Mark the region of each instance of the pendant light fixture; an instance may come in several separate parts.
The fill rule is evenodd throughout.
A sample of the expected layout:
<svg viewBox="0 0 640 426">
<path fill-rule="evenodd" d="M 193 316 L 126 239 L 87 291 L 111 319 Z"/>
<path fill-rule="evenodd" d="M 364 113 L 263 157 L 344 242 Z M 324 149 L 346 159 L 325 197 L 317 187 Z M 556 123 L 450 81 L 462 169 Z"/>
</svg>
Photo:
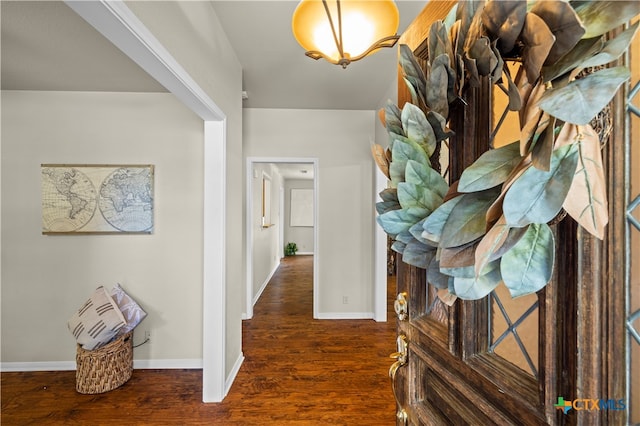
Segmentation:
<svg viewBox="0 0 640 426">
<path fill-rule="evenodd" d="M 293 34 L 298 42 L 306 50 L 306 55 L 313 59 L 323 58 L 332 64 L 341 65 L 344 69 L 352 62 L 359 60 L 381 48 L 394 46 L 398 39 L 397 31 L 399 23 L 399 13 L 394 0 L 302 0 L 298 5 L 293 14 L 292 25 Z"/>
</svg>

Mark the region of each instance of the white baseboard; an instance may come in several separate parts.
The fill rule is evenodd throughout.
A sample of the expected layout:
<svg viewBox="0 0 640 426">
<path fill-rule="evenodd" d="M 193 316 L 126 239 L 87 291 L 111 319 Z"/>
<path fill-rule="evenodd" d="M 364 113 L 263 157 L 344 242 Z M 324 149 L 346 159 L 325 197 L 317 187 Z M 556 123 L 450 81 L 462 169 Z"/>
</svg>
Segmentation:
<svg viewBox="0 0 640 426">
<path fill-rule="evenodd" d="M 374 312 L 333 312 L 335 313 L 328 312 L 323 313 L 319 313 L 317 319 L 325 320 L 330 319 L 374 319 Z"/>
<path fill-rule="evenodd" d="M 76 361 L 52 361 L 50 362 L 4 362 L 0 363 L 0 371 L 5 372 L 15 372 L 38 371 L 65 371 L 76 370 Z"/>
<path fill-rule="evenodd" d="M 278 260 L 278 261 L 273 269 L 264 281 L 260 288 L 258 292 L 253 298 L 252 303 L 254 307 L 261 295 L 267 286 L 270 280 L 273 276 L 279 267 L 280 265 L 280 260 Z"/>
<path fill-rule="evenodd" d="M 225 381 L 225 386 L 224 393 L 225 397 L 228 393 L 242 365 L 245 358 L 242 352 L 241 352 Z"/>
<path fill-rule="evenodd" d="M 312 255 L 315 253 L 313 252 L 296 252 L 296 255 Z"/>
<path fill-rule="evenodd" d="M 69 371 L 76 370 L 76 361 L 52 361 L 50 362 L 6 362 L 0 363 L 0 371 L 5 372 L 49 371 Z M 147 360 L 134 360 L 134 369 L 203 369 L 203 364 L 202 359 L 169 359 Z"/>
<path fill-rule="evenodd" d="M 203 369 L 203 359 L 169 359 L 147 360 L 138 360 L 134 359 L 134 369 Z"/>
</svg>

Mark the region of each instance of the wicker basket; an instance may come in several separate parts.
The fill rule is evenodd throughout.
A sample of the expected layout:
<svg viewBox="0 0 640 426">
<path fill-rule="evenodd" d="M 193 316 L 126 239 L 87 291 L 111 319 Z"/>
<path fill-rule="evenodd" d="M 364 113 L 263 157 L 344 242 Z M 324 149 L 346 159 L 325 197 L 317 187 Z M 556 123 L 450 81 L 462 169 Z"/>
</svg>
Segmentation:
<svg viewBox="0 0 640 426">
<path fill-rule="evenodd" d="M 133 330 L 110 343 L 98 349 L 90 351 L 84 349 L 79 345 L 77 346 L 76 363 L 76 391 L 82 394 L 96 394 L 110 391 L 124 384 L 131 378 L 133 370 Z"/>
</svg>

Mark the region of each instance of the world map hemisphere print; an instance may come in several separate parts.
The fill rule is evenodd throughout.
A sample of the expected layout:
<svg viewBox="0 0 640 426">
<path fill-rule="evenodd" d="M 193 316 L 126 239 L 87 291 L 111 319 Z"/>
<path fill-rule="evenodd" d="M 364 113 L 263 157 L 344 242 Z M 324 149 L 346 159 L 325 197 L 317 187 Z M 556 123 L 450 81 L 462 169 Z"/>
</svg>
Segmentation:
<svg viewBox="0 0 640 426">
<path fill-rule="evenodd" d="M 154 204 L 153 185 L 154 169 L 153 165 L 133 165 L 119 166 L 97 165 L 66 165 L 45 164 L 41 165 L 42 212 L 42 234 L 72 233 L 153 233 Z"/>
</svg>

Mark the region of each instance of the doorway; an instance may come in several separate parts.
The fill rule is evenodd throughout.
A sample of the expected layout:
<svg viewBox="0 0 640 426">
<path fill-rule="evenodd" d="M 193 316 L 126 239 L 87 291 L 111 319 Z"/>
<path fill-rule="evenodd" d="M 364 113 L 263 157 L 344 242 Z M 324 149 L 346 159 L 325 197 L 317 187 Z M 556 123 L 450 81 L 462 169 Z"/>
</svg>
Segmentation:
<svg viewBox="0 0 640 426">
<path fill-rule="evenodd" d="M 253 315 L 253 307 L 271 277 L 278 267 L 280 260 L 284 255 L 284 247 L 287 237 L 295 235 L 301 241 L 298 254 L 313 254 L 313 317 L 318 318 L 318 204 L 318 158 L 259 157 L 249 157 L 246 161 L 246 214 L 245 218 L 246 234 L 246 282 L 244 288 L 244 299 L 243 319 L 251 319 Z M 299 189 L 311 190 L 309 203 L 302 206 L 302 210 L 294 210 L 302 213 L 303 222 L 297 222 L 301 217 L 296 213 L 293 227 L 291 227 L 291 204 L 287 194 L 291 194 L 292 186 L 284 184 L 288 181 L 293 182 L 311 181 Z M 257 248 L 262 255 L 259 260 L 255 254 Z M 305 238 L 305 233 L 311 235 Z"/>
</svg>

